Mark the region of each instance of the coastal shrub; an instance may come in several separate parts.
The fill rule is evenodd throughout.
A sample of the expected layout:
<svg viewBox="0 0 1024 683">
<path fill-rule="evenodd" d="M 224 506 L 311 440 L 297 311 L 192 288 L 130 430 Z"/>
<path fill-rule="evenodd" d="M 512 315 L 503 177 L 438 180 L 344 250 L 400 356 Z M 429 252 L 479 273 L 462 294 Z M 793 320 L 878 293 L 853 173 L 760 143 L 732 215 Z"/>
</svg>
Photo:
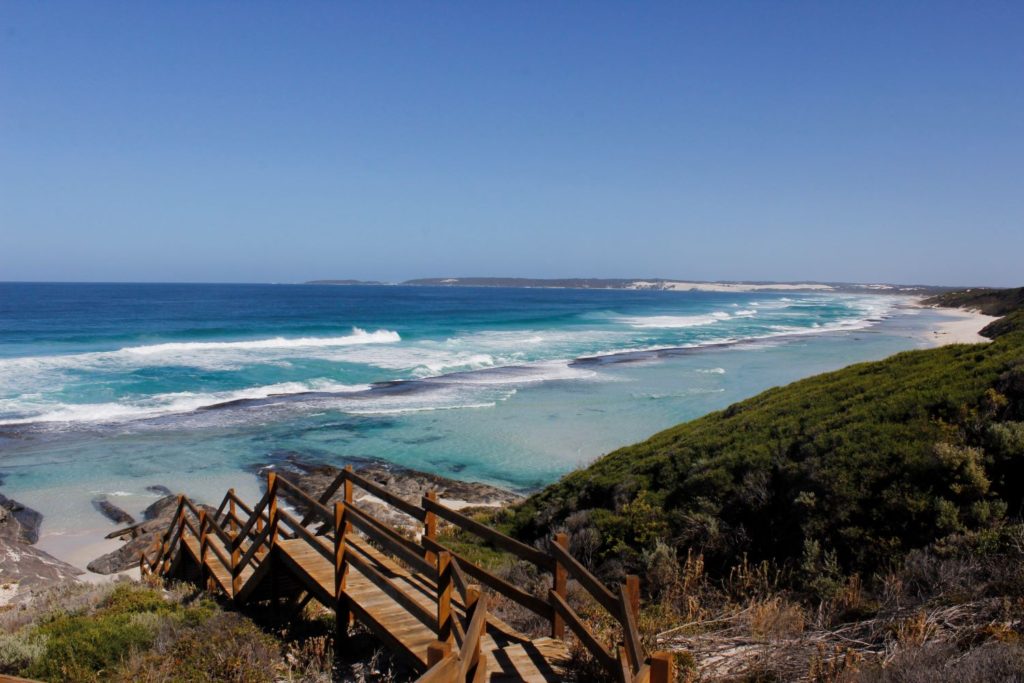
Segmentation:
<svg viewBox="0 0 1024 683">
<path fill-rule="evenodd" d="M 153 644 L 156 633 L 156 623 L 151 619 L 138 620 L 137 614 L 123 613 L 108 615 L 60 615 L 39 626 L 37 632 L 45 638 L 45 653 L 24 669 L 23 674 L 30 677 L 48 680 L 71 681 L 91 681 L 100 680 L 102 674 L 120 666 L 131 653 L 147 648 Z"/>
<path fill-rule="evenodd" d="M 211 681 L 229 681 L 243 683 L 273 682 L 280 655 L 280 644 L 245 618 L 235 613 L 218 612 L 195 626 L 186 625 L 176 620 L 165 620 L 152 650 L 142 653 L 136 650 L 136 655 L 124 663 L 123 680 L 144 681 L 162 681 L 171 680 L 186 683 Z"/>
<path fill-rule="evenodd" d="M 113 592 L 99 603 L 98 609 L 108 615 L 127 614 L 180 612 L 182 608 L 180 604 L 164 596 L 160 591 L 130 583 L 121 583 L 114 588 Z"/>
<path fill-rule="evenodd" d="M 1024 334 L 1016 332 L 984 345 L 957 345 L 898 354 L 882 361 L 859 364 L 770 390 L 718 412 L 664 431 L 644 442 L 615 451 L 527 499 L 512 511 L 514 534 L 527 541 L 542 539 L 581 516 L 601 535 L 600 547 L 591 550 L 594 565 L 617 562 L 625 572 L 645 573 L 645 556 L 662 540 L 683 556 L 689 548 L 703 553 L 710 572 L 721 577 L 745 554 L 753 564 L 767 559 L 780 567 L 804 564 L 809 542 L 819 546 L 815 565 L 793 575 L 801 586 L 824 597 L 842 585 L 841 577 L 850 571 L 868 575 L 947 535 L 979 531 L 1020 515 L 1024 501 L 1021 415 L 1024 411 Z"/>
<path fill-rule="evenodd" d="M 27 628 L 11 633 L 0 633 L 0 673 L 15 674 L 30 666 L 46 653 L 47 637 L 38 633 L 33 629 Z"/>
</svg>

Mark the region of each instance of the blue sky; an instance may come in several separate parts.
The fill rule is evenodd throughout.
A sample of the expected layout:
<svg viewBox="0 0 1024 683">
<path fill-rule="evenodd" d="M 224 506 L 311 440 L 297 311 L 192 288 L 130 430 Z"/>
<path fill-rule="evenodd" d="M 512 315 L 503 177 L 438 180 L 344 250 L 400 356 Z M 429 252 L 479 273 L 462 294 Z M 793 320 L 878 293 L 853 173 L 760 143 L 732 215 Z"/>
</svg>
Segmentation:
<svg viewBox="0 0 1024 683">
<path fill-rule="evenodd" d="M 508 3 L 148 2 L 37 3 L 0 2 L 0 280 L 293 281 L 334 276 L 393 280 L 436 275 L 604 276 L 1024 285 L 1024 3 L 909 2 Z"/>
</svg>

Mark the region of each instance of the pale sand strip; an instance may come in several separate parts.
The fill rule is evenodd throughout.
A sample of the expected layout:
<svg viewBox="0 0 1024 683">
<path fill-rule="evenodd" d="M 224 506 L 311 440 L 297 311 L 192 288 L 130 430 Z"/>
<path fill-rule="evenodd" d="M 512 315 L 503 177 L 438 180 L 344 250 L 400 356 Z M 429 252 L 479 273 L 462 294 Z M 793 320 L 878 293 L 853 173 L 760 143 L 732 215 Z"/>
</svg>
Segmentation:
<svg viewBox="0 0 1024 683">
<path fill-rule="evenodd" d="M 104 538 L 113 527 L 107 526 L 69 532 L 58 532 L 42 533 L 36 547 L 65 562 L 81 569 L 84 573 L 77 578 L 81 581 L 91 583 L 100 583 L 116 580 L 121 576 L 128 576 L 135 579 L 139 579 L 139 571 L 137 567 L 126 571 L 108 575 L 91 572 L 86 567 L 91 561 L 122 546 L 125 541 Z"/>
<path fill-rule="evenodd" d="M 936 346 L 964 343 L 980 343 L 992 341 L 978 333 L 979 331 L 992 322 L 998 319 L 998 316 L 990 316 L 978 312 L 961 309 L 936 308 L 946 319 L 935 324 L 933 328 L 926 332 L 928 340 Z"/>
</svg>

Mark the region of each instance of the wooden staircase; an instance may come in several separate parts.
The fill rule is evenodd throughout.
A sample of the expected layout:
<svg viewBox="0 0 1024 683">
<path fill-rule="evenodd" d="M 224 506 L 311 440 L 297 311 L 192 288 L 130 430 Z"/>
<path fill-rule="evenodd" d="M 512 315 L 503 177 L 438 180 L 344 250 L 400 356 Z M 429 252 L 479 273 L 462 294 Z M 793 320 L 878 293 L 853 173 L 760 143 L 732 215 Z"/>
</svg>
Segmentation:
<svg viewBox="0 0 1024 683">
<path fill-rule="evenodd" d="M 140 560 L 141 573 L 196 582 L 241 606 L 248 603 L 285 600 L 298 609 L 313 599 L 336 614 L 338 648 L 343 648 L 350 620 L 357 619 L 422 673 L 421 682 L 488 681 L 561 681 L 568 656 L 566 625 L 603 668 L 624 683 L 668 683 L 675 680 L 671 657 L 663 652 L 646 657 L 635 625 L 640 601 L 638 580 L 632 576 L 614 593 L 569 554 L 565 534 L 556 535 L 549 554 L 528 546 L 439 503 L 432 493 L 416 504 L 401 498 L 348 468 L 316 499 L 276 472 L 268 475 L 266 495 L 252 508 L 229 490 L 214 515 L 198 508 L 186 497 L 180 496 L 173 523 Z M 439 518 L 552 575 L 552 586 L 545 600 L 528 593 L 447 548 L 436 535 Z M 567 601 L 567 584 L 570 577 L 614 618 L 622 632 L 622 640 L 609 644 L 596 637 Z M 529 638 L 487 611 L 489 591 L 518 603 L 550 622 L 551 637 Z M 412 518 L 423 528 L 418 540 L 409 539 L 353 502 L 354 485 Z M 329 508 L 327 503 L 341 490 L 342 499 Z M 302 512 L 290 513 L 282 503 Z"/>
</svg>

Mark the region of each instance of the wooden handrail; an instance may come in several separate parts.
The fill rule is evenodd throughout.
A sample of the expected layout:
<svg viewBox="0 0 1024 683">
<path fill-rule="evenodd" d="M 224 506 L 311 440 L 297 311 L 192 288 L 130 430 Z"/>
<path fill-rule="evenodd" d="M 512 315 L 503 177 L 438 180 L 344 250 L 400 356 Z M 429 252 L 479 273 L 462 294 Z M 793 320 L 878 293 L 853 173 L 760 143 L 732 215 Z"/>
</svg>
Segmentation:
<svg viewBox="0 0 1024 683">
<path fill-rule="evenodd" d="M 253 527 L 257 522 L 257 520 L 261 520 L 268 521 L 262 512 L 268 507 L 271 498 L 277 493 L 268 489 L 250 514 L 250 518 L 242 527 L 239 531 L 236 541 L 249 535 Z"/>
<path fill-rule="evenodd" d="M 613 593 L 580 563 L 564 548 L 556 543 L 552 543 L 550 550 L 560 564 L 564 565 L 574 579 L 589 593 L 614 617 L 618 618 L 620 614 L 619 602 Z"/>
<path fill-rule="evenodd" d="M 424 509 L 398 496 L 368 479 L 365 478 L 346 468 L 341 475 L 344 479 L 353 483 L 418 521 L 423 522 L 427 513 Z"/>
<path fill-rule="evenodd" d="M 486 658 L 480 654 L 480 642 L 488 628 L 487 598 L 471 579 L 550 621 L 555 637 L 562 637 L 569 628 L 603 668 L 626 683 L 661 683 L 664 672 L 671 670 L 672 659 L 660 653 L 646 659 L 637 624 L 639 594 L 636 576 L 613 592 L 568 551 L 568 536 L 558 533 L 545 552 L 530 546 L 439 502 L 435 495 L 423 496 L 421 508 L 347 468 L 316 498 L 276 472 L 269 473 L 266 490 L 257 505 L 250 507 L 229 489 L 216 511 L 201 507 L 185 496 L 179 496 L 173 521 L 154 543 L 139 554 L 139 568 L 144 573 L 168 573 L 176 550 L 186 545 L 185 531 L 197 539 L 202 574 L 210 587 L 220 584 L 229 597 L 244 596 L 242 576 L 248 566 L 264 566 L 278 539 L 299 539 L 331 562 L 335 579 L 334 598 L 338 622 L 346 624 L 354 606 L 346 590 L 346 574 L 353 568 L 439 637 L 424 680 L 477 681 L 486 673 Z M 436 539 L 438 517 L 502 551 L 552 573 L 552 589 L 543 597 L 535 596 L 451 550 Z M 567 600 L 567 582 L 571 578 L 622 626 L 622 640 L 607 644 L 597 637 Z M 413 585 L 433 591 L 430 581 L 436 581 L 435 613 L 388 576 L 371 551 L 346 538 L 353 526 L 374 544 L 409 568 Z M 405 537 L 389 524 L 351 501 L 353 484 L 424 524 L 424 533 L 418 542 Z M 279 504 L 289 499 L 306 508 L 301 515 L 288 512 Z M 345 501 L 328 508 L 325 504 L 343 486 Z M 230 587 L 214 579 L 222 576 L 217 561 L 231 573 Z M 464 618 L 452 602 L 465 606 Z M 458 654 L 451 653 L 452 642 L 458 647 Z"/>
<path fill-rule="evenodd" d="M 235 569 L 236 574 L 240 574 L 253 558 L 257 556 L 258 551 L 263 547 L 270 533 L 270 526 L 266 525 L 254 539 L 249 548 L 241 558 Z"/>
<path fill-rule="evenodd" d="M 549 592 L 549 597 L 555 610 L 561 615 L 567 624 L 580 641 L 584 645 L 606 670 L 610 671 L 616 669 L 616 659 L 612 654 L 590 631 L 575 611 L 553 590 Z"/>
<path fill-rule="evenodd" d="M 437 552 L 445 551 L 450 552 L 458 567 L 465 573 L 499 593 L 546 619 L 550 621 L 554 613 L 551 605 L 546 601 L 526 592 L 491 573 L 462 556 L 436 542 L 432 542 L 425 539 L 424 543 Z"/>
<path fill-rule="evenodd" d="M 458 673 L 459 665 L 459 660 L 457 655 L 450 653 L 438 661 L 430 665 L 430 667 L 423 675 L 416 679 L 415 683 L 452 683 Z"/>
<path fill-rule="evenodd" d="M 231 546 L 234 540 L 215 520 L 211 515 L 207 515 L 206 520 L 207 526 L 213 530 L 214 532 L 226 546 Z"/>
<path fill-rule="evenodd" d="M 175 524 L 172 522 L 176 521 L 182 509 L 184 496 L 180 494 L 177 497 L 177 503 L 175 511 L 171 517 L 172 523 L 164 533 L 162 536 L 162 541 L 166 542 L 173 533 L 175 529 Z"/>
<path fill-rule="evenodd" d="M 206 547 L 213 552 L 220 561 L 225 568 L 230 572 L 232 568 L 230 560 L 223 554 L 216 544 L 207 543 Z"/>
<path fill-rule="evenodd" d="M 182 526 L 187 527 L 197 539 L 201 539 L 201 532 L 196 528 L 188 517 L 183 513 L 180 519 Z M 179 544 L 180 542 L 180 533 L 179 535 Z"/>
<path fill-rule="evenodd" d="M 435 568 L 422 558 L 422 548 L 401 536 L 388 527 L 382 524 L 354 505 L 346 506 L 346 512 L 354 526 L 398 557 L 405 563 L 431 578 L 436 578 Z"/>
<path fill-rule="evenodd" d="M 246 514 L 251 516 L 253 513 L 253 509 L 248 506 L 245 501 L 236 495 L 234 489 L 230 489 L 228 493 L 234 503 L 243 510 Z"/>
<path fill-rule="evenodd" d="M 215 520 L 216 519 L 222 516 L 230 500 L 230 492 L 226 492 L 220 504 L 212 516 Z"/>
<path fill-rule="evenodd" d="M 528 561 L 545 570 L 550 569 L 551 561 L 543 552 L 503 534 L 436 501 L 424 497 L 423 505 L 426 510 L 432 512 L 467 531 L 480 537 L 508 552 Z"/>
<path fill-rule="evenodd" d="M 486 659 L 481 656 L 481 640 L 486 630 L 487 618 L 487 595 L 479 592 L 479 587 L 472 586 L 467 589 L 467 614 L 469 621 L 459 655 L 460 663 L 457 681 L 465 681 L 471 670 L 475 669 L 474 674 L 474 680 L 482 680 L 486 672 Z"/>
<path fill-rule="evenodd" d="M 320 504 L 326 506 L 334 494 L 346 481 L 345 471 L 344 469 L 320 495 L 317 500 Z M 301 520 L 302 525 L 308 525 L 312 520 L 313 513 L 311 509 L 305 513 Z"/>
<path fill-rule="evenodd" d="M 276 480 L 279 486 L 282 486 L 302 500 L 302 501 L 308 508 L 306 515 L 314 513 L 320 516 L 323 523 L 328 524 L 333 524 L 333 515 L 329 509 L 285 477 L 279 474 Z M 309 523 L 303 515 L 302 525 L 304 526 Z"/>
</svg>

